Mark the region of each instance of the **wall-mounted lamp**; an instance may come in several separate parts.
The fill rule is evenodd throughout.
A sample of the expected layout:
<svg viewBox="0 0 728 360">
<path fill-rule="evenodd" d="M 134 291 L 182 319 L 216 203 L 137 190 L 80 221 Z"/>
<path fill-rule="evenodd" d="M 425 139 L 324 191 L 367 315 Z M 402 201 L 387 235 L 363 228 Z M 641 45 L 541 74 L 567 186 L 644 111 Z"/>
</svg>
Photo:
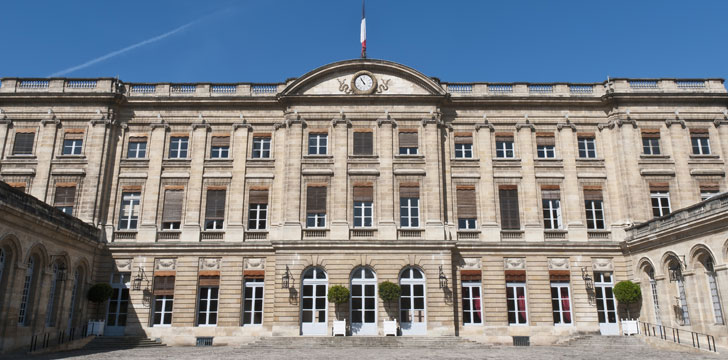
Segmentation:
<svg viewBox="0 0 728 360">
<path fill-rule="evenodd" d="M 282 276 L 282 288 L 285 289 L 289 289 L 290 279 L 291 278 L 289 269 L 288 265 L 286 265 L 286 269 L 283 275 Z"/>
<path fill-rule="evenodd" d="M 149 281 L 149 280 L 145 273 L 144 268 L 140 266 L 136 276 L 133 280 L 132 285 L 132 290 L 137 291 L 141 290 L 142 288 L 142 282 L 146 282 L 146 286 L 148 289 Z"/>
<path fill-rule="evenodd" d="M 442 265 L 440 265 L 439 268 L 439 284 L 440 288 L 447 288 L 447 282 L 448 282 L 447 278 L 444 273 L 442 267 Z"/>
</svg>

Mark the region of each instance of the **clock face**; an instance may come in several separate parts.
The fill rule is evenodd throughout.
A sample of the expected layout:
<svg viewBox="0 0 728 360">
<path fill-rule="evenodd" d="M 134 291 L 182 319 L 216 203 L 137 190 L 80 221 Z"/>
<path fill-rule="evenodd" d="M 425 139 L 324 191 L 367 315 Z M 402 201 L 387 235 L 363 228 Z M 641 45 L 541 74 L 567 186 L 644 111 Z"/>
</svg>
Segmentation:
<svg viewBox="0 0 728 360">
<path fill-rule="evenodd" d="M 368 91 L 372 89 L 373 85 L 373 80 L 371 76 L 367 74 L 362 74 L 355 78 L 355 87 L 360 91 Z"/>
</svg>

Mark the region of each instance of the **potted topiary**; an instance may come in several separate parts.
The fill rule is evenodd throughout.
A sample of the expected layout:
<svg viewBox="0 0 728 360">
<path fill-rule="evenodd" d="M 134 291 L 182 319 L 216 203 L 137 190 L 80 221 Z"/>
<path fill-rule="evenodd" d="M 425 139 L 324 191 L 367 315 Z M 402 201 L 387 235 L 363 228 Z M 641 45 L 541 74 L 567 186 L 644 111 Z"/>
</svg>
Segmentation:
<svg viewBox="0 0 728 360">
<path fill-rule="evenodd" d="M 348 302 L 350 294 L 349 289 L 341 285 L 335 285 L 330 287 L 328 293 L 328 300 L 334 303 L 336 310 L 335 309 L 336 319 L 333 323 L 333 334 L 334 336 L 338 335 L 345 336 L 346 332 L 346 320 L 341 320 L 340 311 L 340 305 L 344 304 Z"/>
<path fill-rule="evenodd" d="M 640 286 L 630 281 L 621 281 L 616 284 L 613 290 L 614 291 L 614 295 L 618 302 L 626 308 L 627 314 L 627 319 L 621 319 L 623 334 L 628 335 L 636 334 L 639 332 L 638 321 L 631 318 L 630 309 L 631 305 L 640 301 L 641 297 L 641 291 Z"/>
<path fill-rule="evenodd" d="M 401 293 L 401 289 L 399 285 L 389 281 L 385 281 L 379 284 L 379 296 L 385 303 L 385 307 L 393 303 L 398 304 Z M 390 335 L 395 336 L 397 335 L 397 322 L 393 315 L 397 311 L 396 307 L 387 311 L 389 315 L 389 320 L 383 320 L 383 334 L 386 336 Z"/>
<path fill-rule="evenodd" d="M 111 297 L 113 290 L 111 286 L 107 283 L 97 283 L 88 289 L 87 298 L 88 300 L 96 304 L 96 320 L 89 320 L 88 325 L 87 335 L 96 335 L 98 336 L 103 335 L 104 327 L 104 320 L 99 317 L 99 312 L 101 308 L 101 304 L 107 301 Z"/>
</svg>

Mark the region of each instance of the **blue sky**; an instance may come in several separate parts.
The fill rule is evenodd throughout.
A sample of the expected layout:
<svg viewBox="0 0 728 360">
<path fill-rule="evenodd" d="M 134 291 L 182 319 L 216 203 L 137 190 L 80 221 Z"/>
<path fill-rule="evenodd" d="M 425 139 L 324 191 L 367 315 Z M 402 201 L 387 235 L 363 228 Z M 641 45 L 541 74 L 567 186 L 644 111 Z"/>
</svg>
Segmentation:
<svg viewBox="0 0 728 360">
<path fill-rule="evenodd" d="M 583 1 L 367 0 L 368 57 L 399 62 L 446 81 L 535 82 L 557 81 L 598 82 L 613 77 L 728 77 L 728 1 L 661 1 L 641 0 Z M 45 77 L 161 35 L 192 22 L 189 26 L 160 40 L 137 47 L 67 74 L 68 77 L 119 77 L 126 82 L 155 81 L 182 82 L 281 82 L 290 77 L 297 77 L 321 65 L 359 56 L 360 0 L 339 0 L 139 1 L 42 1 L 27 0 L 0 2 L 0 31 L 3 47 L 0 57 L 0 76 Z"/>
</svg>

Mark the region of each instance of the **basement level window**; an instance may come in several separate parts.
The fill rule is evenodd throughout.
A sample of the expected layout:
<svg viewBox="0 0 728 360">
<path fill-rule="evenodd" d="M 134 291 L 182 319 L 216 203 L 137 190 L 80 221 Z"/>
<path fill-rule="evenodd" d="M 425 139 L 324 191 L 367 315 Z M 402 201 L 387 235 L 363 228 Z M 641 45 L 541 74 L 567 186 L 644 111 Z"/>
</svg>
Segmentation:
<svg viewBox="0 0 728 360">
<path fill-rule="evenodd" d="M 197 337 L 196 340 L 196 346 L 200 347 L 205 346 L 212 346 L 213 344 L 213 337 Z"/>
<path fill-rule="evenodd" d="M 530 346 L 530 337 L 528 336 L 513 336 L 513 346 Z"/>
</svg>

